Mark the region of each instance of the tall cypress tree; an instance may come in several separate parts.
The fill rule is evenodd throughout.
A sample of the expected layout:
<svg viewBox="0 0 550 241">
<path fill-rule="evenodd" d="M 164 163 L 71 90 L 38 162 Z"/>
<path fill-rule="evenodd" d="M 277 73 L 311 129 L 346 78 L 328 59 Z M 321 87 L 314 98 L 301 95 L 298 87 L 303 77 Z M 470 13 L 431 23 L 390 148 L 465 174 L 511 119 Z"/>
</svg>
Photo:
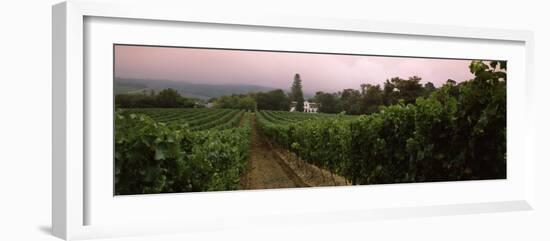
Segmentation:
<svg viewBox="0 0 550 241">
<path fill-rule="evenodd" d="M 304 110 L 304 99 L 302 89 L 302 82 L 299 74 L 295 74 L 293 83 L 291 87 L 291 93 L 292 101 L 296 101 L 297 102 L 296 107 L 296 111 L 301 112 L 305 111 Z"/>
</svg>

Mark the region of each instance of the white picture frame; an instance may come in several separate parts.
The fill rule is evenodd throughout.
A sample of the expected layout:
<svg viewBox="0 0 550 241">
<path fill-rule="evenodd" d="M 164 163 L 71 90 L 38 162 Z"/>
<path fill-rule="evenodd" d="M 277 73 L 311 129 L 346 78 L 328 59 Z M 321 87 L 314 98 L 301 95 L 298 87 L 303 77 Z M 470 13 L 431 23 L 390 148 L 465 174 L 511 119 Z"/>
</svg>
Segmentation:
<svg viewBox="0 0 550 241">
<path fill-rule="evenodd" d="M 213 15 L 187 7 L 184 2 L 170 1 L 161 3 L 157 1 L 141 2 L 72 0 L 53 6 L 52 12 L 53 34 L 53 115 L 52 220 L 53 234 L 64 239 L 74 239 L 199 231 L 247 225 L 268 226 L 278 224 L 290 225 L 305 222 L 320 223 L 319 216 L 330 216 L 331 222 L 392 218 L 523 210 L 533 209 L 535 157 L 532 150 L 534 146 L 534 135 L 530 123 L 529 96 L 532 92 L 533 54 L 533 33 L 526 31 L 488 29 L 400 23 L 375 22 L 346 19 L 327 19 L 269 15 Z M 89 103 L 95 94 L 112 94 L 86 82 L 86 68 L 96 68 L 93 61 L 87 59 L 90 49 L 97 45 L 86 45 L 86 35 L 107 36 L 98 26 L 92 30 L 85 28 L 88 20 L 105 18 L 135 23 L 155 22 L 147 28 L 153 32 L 158 25 L 198 24 L 223 25 L 224 31 L 234 28 L 254 28 L 260 32 L 274 29 L 280 32 L 298 30 L 302 33 L 314 32 L 318 35 L 352 33 L 382 35 L 394 38 L 421 38 L 427 41 L 448 41 L 457 46 L 478 43 L 474 50 L 500 43 L 510 47 L 510 55 L 503 56 L 515 59 L 512 65 L 521 70 L 510 74 L 511 89 L 508 103 L 514 115 L 510 123 L 510 135 L 517 138 L 509 140 L 512 176 L 504 181 L 456 183 L 378 185 L 370 187 L 349 187 L 209 193 L 205 194 L 167 194 L 142 197 L 129 197 L 117 198 L 110 208 L 95 195 L 92 175 L 86 173 L 96 164 L 90 164 L 90 147 L 86 140 L 90 132 L 90 118 L 96 118 Z M 263 210 L 259 207 L 248 205 L 250 212 L 238 213 L 248 206 L 236 206 L 236 212 L 207 213 L 203 219 L 197 221 L 199 209 L 220 200 L 238 203 L 243 200 L 253 199 L 259 202 L 272 202 L 282 197 L 303 200 L 312 197 L 322 199 L 327 196 L 358 197 L 367 193 L 383 196 L 395 191 L 401 195 L 424 194 L 430 198 L 449 188 L 456 188 L 457 194 L 478 192 L 478 196 L 471 194 L 461 198 L 451 195 L 438 201 L 424 202 L 420 200 L 387 202 L 381 199 L 370 208 L 359 208 L 357 203 L 347 204 L 345 208 L 315 205 L 306 209 L 294 210 L 285 202 L 269 210 Z M 187 218 L 194 218 L 193 222 L 178 217 L 176 213 L 163 213 L 163 219 L 153 211 L 148 211 L 142 207 L 161 204 L 165 207 L 173 207 L 183 202 L 194 206 L 195 212 Z M 488 48 L 485 57 L 494 56 L 497 49 Z M 484 190 L 498 190 L 490 197 L 484 197 Z M 116 39 L 91 37 L 92 40 L 110 42 Z M 141 207 L 144 211 L 138 217 L 132 211 Z M 90 221 L 90 216 L 101 216 L 98 222 Z M 118 30 L 129 26 L 121 24 L 116 26 Z M 161 43 L 176 44 L 162 39 L 158 39 Z M 294 207 L 304 207 L 305 203 L 299 203 Z M 342 199 L 333 199 L 342 206 Z M 103 204 L 90 206 L 90 202 Z M 230 224 L 223 219 L 231 219 Z"/>
</svg>

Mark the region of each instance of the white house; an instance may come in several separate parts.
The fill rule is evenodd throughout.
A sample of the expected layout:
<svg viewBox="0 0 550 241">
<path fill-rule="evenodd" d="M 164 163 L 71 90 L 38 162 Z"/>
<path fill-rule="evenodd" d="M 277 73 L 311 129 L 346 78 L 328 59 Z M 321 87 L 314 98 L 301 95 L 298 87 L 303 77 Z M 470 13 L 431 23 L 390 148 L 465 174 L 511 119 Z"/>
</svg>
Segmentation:
<svg viewBox="0 0 550 241">
<path fill-rule="evenodd" d="M 304 101 L 304 111 L 302 112 L 309 113 L 317 113 L 318 111 L 318 107 L 317 103 L 306 101 Z M 294 101 L 292 102 L 291 103 L 291 107 L 290 112 L 292 112 L 296 111 L 296 107 L 297 103 L 298 102 Z"/>
</svg>

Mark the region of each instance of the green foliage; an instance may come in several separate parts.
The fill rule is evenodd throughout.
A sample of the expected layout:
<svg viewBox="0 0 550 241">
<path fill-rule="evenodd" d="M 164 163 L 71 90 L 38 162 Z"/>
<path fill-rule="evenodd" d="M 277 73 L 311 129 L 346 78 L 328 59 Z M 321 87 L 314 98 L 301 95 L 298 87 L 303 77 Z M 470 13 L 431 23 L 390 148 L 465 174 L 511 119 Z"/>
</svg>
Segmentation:
<svg viewBox="0 0 550 241">
<path fill-rule="evenodd" d="M 170 89 L 165 89 L 159 92 L 157 96 L 156 95 L 156 100 L 159 108 L 160 107 L 171 108 L 178 107 L 179 105 L 178 101 L 181 97 L 177 91 L 169 88 Z"/>
<path fill-rule="evenodd" d="M 367 85 L 362 85 L 362 94 L 361 113 L 368 114 L 374 113 L 379 111 L 380 106 L 383 105 L 383 94 L 382 90 L 379 85 L 375 85 L 365 84 Z"/>
<path fill-rule="evenodd" d="M 246 97 L 239 99 L 238 106 L 240 108 L 237 108 L 243 110 L 254 111 L 256 108 L 256 104 L 257 106 L 255 99 L 250 96 L 246 96 Z"/>
<path fill-rule="evenodd" d="M 294 152 L 306 160 L 317 166 L 326 168 L 334 172 L 338 172 L 341 168 L 339 161 L 344 159 L 349 151 L 349 140 L 350 134 L 346 123 L 353 119 L 342 115 L 331 115 L 281 112 L 269 112 L 261 111 L 257 117 L 261 131 L 278 144 Z M 338 153 L 333 150 L 340 150 Z"/>
<path fill-rule="evenodd" d="M 384 87 L 383 96 L 385 105 L 397 104 L 401 99 L 407 104 L 414 103 L 417 97 L 420 97 L 425 91 L 420 82 L 421 78 L 417 76 L 413 76 L 408 79 L 402 79 L 398 77 L 391 78 L 384 83 Z"/>
<path fill-rule="evenodd" d="M 154 119 L 155 121 L 165 123 L 172 123 L 187 124 L 191 130 L 195 130 L 218 129 L 218 130 L 236 127 L 239 123 L 245 111 L 232 109 L 196 108 L 150 108 L 140 109 L 134 108 L 132 109 L 123 109 L 125 113 L 132 114 L 144 114 Z"/>
<path fill-rule="evenodd" d="M 285 94 L 283 90 L 278 89 L 273 91 L 265 92 L 261 92 L 256 94 L 255 99 L 257 103 L 257 108 L 260 110 L 275 110 L 286 111 L 290 110 L 290 101 L 289 97 Z"/>
<path fill-rule="evenodd" d="M 314 98 L 323 113 L 313 114 L 288 111 L 290 100 L 282 90 L 246 95 L 224 96 L 216 99 L 217 106 L 232 109 L 206 108 L 124 108 L 115 112 L 115 194 L 122 194 L 230 190 L 239 189 L 239 179 L 245 169 L 249 153 L 251 124 L 248 110 L 261 109 L 256 115 L 259 130 L 274 142 L 292 152 L 307 162 L 343 176 L 354 184 L 370 184 L 439 181 L 494 179 L 506 178 L 506 61 L 472 61 L 469 68 L 476 78 L 460 83 L 449 79 L 440 89 L 429 83 L 422 86 L 418 77 L 412 77 L 407 80 L 396 78 L 386 81 L 383 86 L 362 84 L 361 91 L 348 89 L 336 94 L 318 92 Z M 151 102 L 168 106 L 180 107 L 176 91 L 167 90 L 156 94 L 117 97 L 117 105 L 130 103 L 137 106 Z M 296 75 L 290 98 L 303 98 L 300 76 Z M 346 115 L 342 113 L 368 115 Z M 326 114 L 344 111 L 340 114 Z"/>
<path fill-rule="evenodd" d="M 214 101 L 214 107 L 218 108 L 237 109 L 252 111 L 256 110 L 256 105 L 257 105 L 255 100 L 252 96 L 246 95 L 230 95 L 226 96 L 222 96 L 218 98 Z"/>
<path fill-rule="evenodd" d="M 425 93 L 422 88 L 418 88 L 418 77 L 407 80 L 394 79 L 386 82 L 383 91 L 376 87 L 374 92 L 393 99 L 397 103 L 389 106 L 381 106 L 378 112 L 353 119 L 341 117 L 333 118 L 312 118 L 299 121 L 287 121 L 290 117 L 281 113 L 261 112 L 258 119 L 259 125 L 263 133 L 280 145 L 295 153 L 304 160 L 344 176 L 354 184 L 372 184 L 410 182 L 497 179 L 506 177 L 506 81 L 505 62 L 493 62 L 489 63 L 474 61 L 469 68 L 476 77 L 472 80 L 457 84 L 453 81 L 449 81 L 441 88 L 433 91 L 428 97 L 422 97 Z M 348 96 L 355 96 L 354 91 L 349 91 Z"/>
<path fill-rule="evenodd" d="M 304 98 L 302 88 L 302 81 L 299 74 L 295 74 L 294 80 L 291 87 L 291 92 L 290 96 L 291 101 L 295 101 L 296 103 L 296 111 L 298 112 L 302 112 L 304 111 L 303 107 L 304 103 Z"/>
<path fill-rule="evenodd" d="M 115 194 L 134 194 L 220 190 L 233 190 L 239 188 L 239 180 L 241 173 L 245 170 L 249 149 L 250 122 L 246 120 L 242 127 L 219 130 L 192 131 L 187 124 L 176 122 L 165 123 L 155 121 L 150 117 L 143 114 L 129 113 L 123 110 L 115 112 Z"/>
<path fill-rule="evenodd" d="M 313 100 L 315 102 L 319 105 L 319 107 L 318 111 L 322 113 L 339 113 L 342 111 L 339 96 L 336 94 L 327 93 L 323 92 L 317 92 Z"/>
<path fill-rule="evenodd" d="M 187 108 L 195 106 L 195 100 L 183 97 L 179 94 L 176 90 L 168 88 L 161 91 L 157 94 L 152 89 L 148 95 L 146 92 L 133 94 L 119 94 L 115 96 L 115 106 L 119 108 L 150 108 L 157 107 L 172 108 Z"/>
<path fill-rule="evenodd" d="M 340 99 L 341 109 L 346 112 L 346 114 L 356 115 L 361 114 L 361 94 L 358 90 L 350 89 L 344 89 L 340 94 Z"/>
<path fill-rule="evenodd" d="M 240 97 L 236 95 L 231 95 L 233 96 L 222 96 L 216 99 L 215 104 L 214 102 L 214 107 L 219 108 L 237 108 L 239 104 L 239 101 Z"/>
<path fill-rule="evenodd" d="M 431 82 L 426 82 L 428 83 L 424 84 L 424 95 L 422 96 L 428 96 L 433 92 L 437 89 L 436 88 L 435 85 Z"/>
</svg>

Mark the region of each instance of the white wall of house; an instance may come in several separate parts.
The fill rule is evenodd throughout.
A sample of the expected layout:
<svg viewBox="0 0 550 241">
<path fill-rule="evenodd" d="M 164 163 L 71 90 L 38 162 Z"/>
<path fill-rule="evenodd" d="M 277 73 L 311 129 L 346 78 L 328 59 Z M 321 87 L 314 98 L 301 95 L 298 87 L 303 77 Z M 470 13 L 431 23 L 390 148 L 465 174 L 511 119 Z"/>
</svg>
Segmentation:
<svg viewBox="0 0 550 241">
<path fill-rule="evenodd" d="M 304 111 L 302 112 L 311 113 L 317 113 L 318 111 L 318 109 L 316 103 L 307 101 L 304 101 Z M 294 107 L 291 107 L 290 112 L 292 112 L 296 111 L 295 105 Z M 294 102 L 293 103 L 294 105 Z"/>
</svg>

